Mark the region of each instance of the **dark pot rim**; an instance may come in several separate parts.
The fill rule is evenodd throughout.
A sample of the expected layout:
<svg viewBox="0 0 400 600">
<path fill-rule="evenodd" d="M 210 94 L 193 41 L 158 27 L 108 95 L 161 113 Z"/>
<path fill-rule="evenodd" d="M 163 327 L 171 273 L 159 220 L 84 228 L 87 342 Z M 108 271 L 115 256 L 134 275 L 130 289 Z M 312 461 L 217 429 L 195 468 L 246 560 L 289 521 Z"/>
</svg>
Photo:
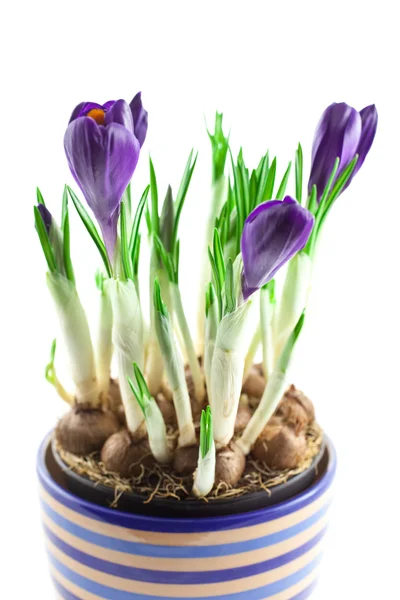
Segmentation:
<svg viewBox="0 0 400 600">
<path fill-rule="evenodd" d="M 45 490 L 67 507 L 98 519 L 133 529 L 153 531 L 160 531 L 160 527 L 165 531 L 176 531 L 177 526 L 181 531 L 187 528 L 191 531 L 203 531 L 209 528 L 225 529 L 238 526 L 243 514 L 254 522 L 265 522 L 267 514 L 267 520 L 272 520 L 285 516 L 306 506 L 324 494 L 330 486 L 335 475 L 336 469 L 336 453 L 333 445 L 329 438 L 325 435 L 325 467 L 317 480 L 306 488 L 288 499 L 268 506 L 260 506 L 255 510 L 238 510 L 240 498 L 229 500 L 230 512 L 225 511 L 223 515 L 214 513 L 204 517 L 204 512 L 211 513 L 210 506 L 218 506 L 219 502 L 207 503 L 202 502 L 203 514 L 199 517 L 192 508 L 182 517 L 182 507 L 184 503 L 174 502 L 177 509 L 174 513 L 180 513 L 181 516 L 166 516 L 150 514 L 148 508 L 150 504 L 145 505 L 146 509 L 145 513 L 131 512 L 114 508 L 109 508 L 83 498 L 68 490 L 54 480 L 46 464 L 46 457 L 51 439 L 51 433 L 43 441 L 38 452 L 37 467 L 38 476 L 41 484 Z M 255 494 L 266 496 L 265 491 L 251 493 L 247 496 Z M 186 504 L 190 507 L 192 502 Z M 94 484 L 90 482 L 93 489 Z"/>
</svg>

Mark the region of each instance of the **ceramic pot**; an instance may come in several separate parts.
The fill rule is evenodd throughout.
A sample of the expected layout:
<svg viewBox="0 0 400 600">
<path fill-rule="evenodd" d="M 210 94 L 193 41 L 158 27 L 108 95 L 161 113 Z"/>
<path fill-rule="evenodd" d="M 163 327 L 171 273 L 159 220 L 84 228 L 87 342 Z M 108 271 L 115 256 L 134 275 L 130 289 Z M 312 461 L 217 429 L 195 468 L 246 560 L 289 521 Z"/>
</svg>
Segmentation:
<svg viewBox="0 0 400 600">
<path fill-rule="evenodd" d="M 165 599 L 260 600 L 301 600 L 310 597 L 315 585 L 325 532 L 336 464 L 335 452 L 331 442 L 327 440 L 323 457 L 319 464 L 318 474 L 307 488 L 288 500 L 260 509 L 223 516 L 191 517 L 187 512 L 184 518 L 177 518 L 129 513 L 101 506 L 83 499 L 66 488 L 63 473 L 55 461 L 47 438 L 39 451 L 38 468 L 45 534 L 52 575 L 59 598 L 74 600 L 161 600 Z"/>
</svg>

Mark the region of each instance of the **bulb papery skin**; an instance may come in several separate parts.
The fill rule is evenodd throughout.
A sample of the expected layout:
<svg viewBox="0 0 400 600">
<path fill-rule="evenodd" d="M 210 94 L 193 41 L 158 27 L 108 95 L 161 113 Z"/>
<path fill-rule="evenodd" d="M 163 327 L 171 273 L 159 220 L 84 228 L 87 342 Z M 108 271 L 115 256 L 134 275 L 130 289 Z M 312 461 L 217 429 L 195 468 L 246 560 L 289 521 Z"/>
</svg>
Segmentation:
<svg viewBox="0 0 400 600">
<path fill-rule="evenodd" d="M 210 449 L 204 458 L 202 457 L 200 448 L 199 453 L 198 466 L 194 476 L 193 494 L 197 497 L 206 497 L 213 488 L 215 480 L 216 456 L 216 451 L 215 444 L 213 441 Z"/>
<path fill-rule="evenodd" d="M 76 387 L 76 402 L 81 403 L 88 403 L 94 407 L 98 406 L 99 398 L 95 367 L 94 355 L 88 322 L 77 292 L 75 285 L 65 277 L 57 273 L 47 273 L 47 283 L 55 304 L 63 339 L 67 350 L 71 376 Z"/>
<path fill-rule="evenodd" d="M 245 455 L 249 454 L 253 446 L 275 411 L 286 390 L 288 378 L 286 373 L 276 370 L 269 377 L 265 390 L 259 405 L 245 429 L 241 437 L 236 442 Z"/>
<path fill-rule="evenodd" d="M 168 443 L 165 424 L 162 413 L 153 398 L 146 404 L 145 416 L 150 448 L 153 455 L 159 464 L 163 465 L 168 464 L 172 461 L 173 456 L 168 446 Z"/>
<path fill-rule="evenodd" d="M 113 352 L 112 334 L 113 324 L 113 314 L 110 290 L 111 280 L 108 280 L 103 283 L 103 288 L 100 293 L 99 304 L 99 312 L 97 338 L 95 355 L 96 357 L 96 364 L 99 392 L 103 400 L 107 400 L 108 390 L 109 392 L 111 364 Z"/>
<path fill-rule="evenodd" d="M 299 252 L 293 257 L 289 263 L 285 281 L 282 292 L 279 304 L 279 309 L 274 327 L 275 347 L 275 358 L 279 357 L 285 344 L 294 328 L 307 304 L 311 285 L 312 267 L 312 262 L 307 253 Z"/>
<path fill-rule="evenodd" d="M 193 380 L 196 399 L 201 406 L 203 404 L 205 396 L 205 389 L 203 377 L 198 359 L 184 311 L 181 295 L 178 284 L 172 283 L 170 284 L 171 296 L 175 313 L 186 351 L 186 354 Z"/>
<path fill-rule="evenodd" d="M 213 416 L 214 432 L 214 438 L 217 449 L 226 446 L 233 437 L 236 417 L 242 388 L 245 359 L 249 343 L 249 338 L 253 330 L 251 326 L 252 314 L 251 300 L 233 312 L 224 316 L 219 325 L 212 362 L 211 373 L 210 404 Z"/>
<path fill-rule="evenodd" d="M 198 306 L 197 335 L 197 354 L 203 356 L 205 341 L 204 337 L 205 329 L 205 294 L 206 286 L 210 279 L 210 273 L 211 269 L 207 251 L 208 247 L 212 247 L 212 243 L 215 224 L 216 219 L 221 210 L 224 203 L 227 197 L 229 180 L 226 176 L 222 176 L 215 181 L 212 185 L 211 194 L 211 202 L 207 221 L 204 248 L 202 254 L 203 260 L 201 270 Z"/>
<path fill-rule="evenodd" d="M 178 422 L 179 434 L 179 438 L 178 442 L 179 446 L 188 446 L 194 444 L 196 439 L 189 394 L 187 387 L 184 366 L 182 359 L 178 351 L 170 319 L 157 311 L 155 319 L 156 332 L 169 384 L 171 389 Z"/>
<path fill-rule="evenodd" d="M 112 305 L 114 318 L 112 335 L 117 365 L 121 396 L 125 411 L 127 426 L 131 433 L 135 433 L 143 423 L 144 417 L 128 382 L 128 377 L 134 380 L 133 362 L 137 364 L 143 370 L 144 356 L 143 322 L 140 304 L 133 281 L 114 280 L 110 282 Z"/>
<path fill-rule="evenodd" d="M 275 306 L 270 299 L 270 294 L 268 289 L 262 288 L 260 294 L 260 327 L 262 344 L 263 358 L 263 369 L 264 375 L 267 381 L 273 371 L 275 364 L 274 336 L 273 325 Z"/>
</svg>

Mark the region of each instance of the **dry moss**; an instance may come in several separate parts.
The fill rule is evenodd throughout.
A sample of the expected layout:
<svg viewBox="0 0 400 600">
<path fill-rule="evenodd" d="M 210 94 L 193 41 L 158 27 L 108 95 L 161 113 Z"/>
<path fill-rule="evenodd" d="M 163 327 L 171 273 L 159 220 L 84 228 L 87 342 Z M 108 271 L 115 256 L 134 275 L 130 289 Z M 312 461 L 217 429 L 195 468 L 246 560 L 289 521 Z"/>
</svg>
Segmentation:
<svg viewBox="0 0 400 600">
<path fill-rule="evenodd" d="M 104 465 L 100 460 L 100 453 L 94 453 L 85 457 L 79 457 L 65 451 L 55 442 L 56 449 L 65 464 L 77 474 L 87 477 L 96 484 L 101 484 L 112 488 L 115 492 L 115 498 L 112 506 L 117 508 L 119 499 L 124 492 L 131 492 L 142 495 L 146 504 L 157 498 L 162 499 L 169 498 L 187 502 L 194 501 L 191 492 L 193 482 L 193 475 L 180 476 L 170 468 L 155 464 L 150 468 L 146 468 L 142 464 L 140 472 L 137 476 L 127 479 L 122 478 L 116 474 L 106 470 Z M 256 460 L 250 455 L 247 460 L 245 472 L 237 485 L 233 488 L 225 483 L 218 484 L 204 501 L 209 502 L 235 497 L 240 497 L 246 494 L 262 490 L 269 495 L 272 487 L 284 483 L 296 475 L 309 468 L 313 460 L 320 450 L 324 433 L 315 421 L 308 428 L 306 433 L 307 445 L 307 451 L 303 461 L 297 468 L 280 471 L 271 469 L 263 463 Z M 176 439 L 177 432 L 170 429 L 169 436 Z"/>
</svg>

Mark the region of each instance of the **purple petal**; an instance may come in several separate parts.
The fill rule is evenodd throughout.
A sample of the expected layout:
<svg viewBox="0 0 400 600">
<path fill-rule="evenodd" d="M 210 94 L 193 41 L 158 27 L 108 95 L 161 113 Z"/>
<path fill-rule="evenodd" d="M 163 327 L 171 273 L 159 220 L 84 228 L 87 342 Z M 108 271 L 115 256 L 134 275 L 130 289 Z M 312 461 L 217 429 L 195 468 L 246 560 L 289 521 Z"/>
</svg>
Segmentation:
<svg viewBox="0 0 400 600">
<path fill-rule="evenodd" d="M 69 122 L 70 123 L 78 118 L 87 114 L 90 110 L 97 109 L 103 109 L 103 106 L 99 104 L 92 102 L 82 102 L 76 106 L 71 115 Z"/>
<path fill-rule="evenodd" d="M 255 291 L 260 288 L 273 278 L 277 271 L 293 256 L 305 246 L 313 228 L 314 218 L 312 214 L 291 197 L 287 196 L 283 201 L 276 200 L 263 203 L 256 208 L 245 221 L 241 241 L 241 247 L 243 262 L 242 292 L 245 300 Z"/>
<path fill-rule="evenodd" d="M 112 123 L 106 126 L 98 125 L 92 118 L 80 117 L 69 124 L 64 139 L 64 147 L 71 172 L 83 193 L 88 204 L 92 210 L 101 227 L 104 235 L 104 228 L 110 228 L 110 237 L 115 238 L 112 217 L 118 210 L 122 196 L 133 174 L 138 160 L 140 149 L 139 144 L 133 133 L 123 126 L 117 123 Z M 108 240 L 107 244 L 110 249 L 112 244 Z"/>
<path fill-rule="evenodd" d="M 358 146 L 357 153 L 359 157 L 353 174 L 353 178 L 361 167 L 371 147 L 376 134 L 378 119 L 378 114 L 375 105 L 370 105 L 360 111 L 360 115 L 362 123 L 362 127 L 361 138 Z"/>
<path fill-rule="evenodd" d="M 319 122 L 315 133 L 312 151 L 312 165 L 308 188 L 310 194 L 313 185 L 317 185 L 318 198 L 319 200 L 332 172 L 337 157 L 341 160 L 337 176 L 345 169 L 354 157 L 357 151 L 361 136 L 362 124 L 360 115 L 355 109 L 344 103 L 333 103 L 324 112 Z"/>
<path fill-rule="evenodd" d="M 134 133 L 134 127 L 132 115 L 131 111 L 129 106 L 125 100 L 117 100 L 106 113 L 105 118 L 105 124 L 106 126 L 112 123 L 117 123 L 123 126 L 133 133 Z"/>
<path fill-rule="evenodd" d="M 50 231 L 52 223 L 52 216 L 50 212 L 46 207 L 44 204 L 41 203 L 37 205 L 37 207 L 39 211 L 43 222 L 46 228 L 47 232 L 47 234 L 50 234 Z"/>
<path fill-rule="evenodd" d="M 147 134 L 148 124 L 148 112 L 144 109 L 141 98 L 141 92 L 138 92 L 130 103 L 130 107 L 132 114 L 134 126 L 134 132 L 136 137 L 139 141 L 141 148 L 145 140 Z"/>
</svg>

